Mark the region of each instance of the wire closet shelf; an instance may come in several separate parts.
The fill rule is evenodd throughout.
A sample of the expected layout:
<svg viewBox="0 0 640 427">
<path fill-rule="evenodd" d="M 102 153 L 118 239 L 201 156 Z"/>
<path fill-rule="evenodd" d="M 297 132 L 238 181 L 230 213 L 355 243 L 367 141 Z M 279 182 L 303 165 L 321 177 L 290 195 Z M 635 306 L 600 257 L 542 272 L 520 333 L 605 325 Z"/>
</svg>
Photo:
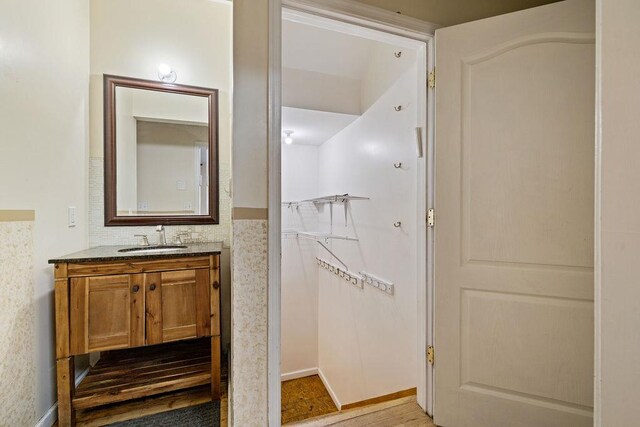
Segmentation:
<svg viewBox="0 0 640 427">
<path fill-rule="evenodd" d="M 343 204 L 348 203 L 353 200 L 369 200 L 369 197 L 355 196 L 350 195 L 347 193 L 339 195 L 331 195 L 308 199 L 297 201 L 283 201 L 282 204 L 283 206 L 292 207 L 297 207 L 301 204 L 307 203 L 320 204 L 328 204 L 326 203 L 335 204 Z"/>
</svg>

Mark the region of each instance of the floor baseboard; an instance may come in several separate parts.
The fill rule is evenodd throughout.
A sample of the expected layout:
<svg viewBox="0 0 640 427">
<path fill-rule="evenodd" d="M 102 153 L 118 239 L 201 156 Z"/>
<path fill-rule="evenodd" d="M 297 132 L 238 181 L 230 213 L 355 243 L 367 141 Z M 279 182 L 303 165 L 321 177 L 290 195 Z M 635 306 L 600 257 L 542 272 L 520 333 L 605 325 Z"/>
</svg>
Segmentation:
<svg viewBox="0 0 640 427">
<path fill-rule="evenodd" d="M 43 416 L 36 424 L 35 427 L 51 427 L 57 420 L 57 408 L 58 406 L 57 401 Z"/>
<path fill-rule="evenodd" d="M 58 405 L 57 400 L 41 418 L 36 424 L 35 427 L 52 427 L 57 420 L 58 416 L 57 411 Z M 75 382 L 76 388 L 79 384 L 85 378 L 89 371 L 90 367 L 88 367 L 83 371 L 81 372 L 76 379 Z"/>
<path fill-rule="evenodd" d="M 318 368 L 310 368 L 291 372 L 287 373 L 283 373 L 281 376 L 281 381 L 287 381 L 295 379 L 302 378 L 315 375 L 318 375 Z"/>
<path fill-rule="evenodd" d="M 416 395 L 416 387 L 409 389 L 400 391 L 372 398 L 343 405 L 341 410 L 346 410 L 381 403 L 396 400 L 407 397 Z"/>
<path fill-rule="evenodd" d="M 330 385 L 327 379 L 320 368 L 319 369 L 318 367 L 317 372 L 320 378 L 328 392 L 331 398 L 338 409 L 339 411 L 341 410 L 342 406 L 336 395 L 336 394 Z"/>
</svg>

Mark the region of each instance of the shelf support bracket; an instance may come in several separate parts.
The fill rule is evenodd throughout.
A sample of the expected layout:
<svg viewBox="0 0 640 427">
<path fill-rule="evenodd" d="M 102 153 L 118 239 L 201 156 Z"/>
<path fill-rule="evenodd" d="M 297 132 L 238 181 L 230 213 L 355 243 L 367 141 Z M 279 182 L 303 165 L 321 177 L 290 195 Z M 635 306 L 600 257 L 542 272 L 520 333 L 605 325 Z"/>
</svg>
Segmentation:
<svg viewBox="0 0 640 427">
<path fill-rule="evenodd" d="M 345 263 L 338 257 L 325 245 L 321 242 L 319 241 L 315 241 L 321 246 L 341 264 L 346 270 L 350 270 L 349 269 Z"/>
</svg>

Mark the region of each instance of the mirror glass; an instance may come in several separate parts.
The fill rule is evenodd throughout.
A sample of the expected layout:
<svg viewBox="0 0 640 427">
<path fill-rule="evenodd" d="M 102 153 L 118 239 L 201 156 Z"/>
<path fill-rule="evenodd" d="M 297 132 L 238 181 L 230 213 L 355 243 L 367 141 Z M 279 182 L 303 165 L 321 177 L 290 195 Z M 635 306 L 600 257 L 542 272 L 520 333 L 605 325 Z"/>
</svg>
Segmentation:
<svg viewBox="0 0 640 427">
<path fill-rule="evenodd" d="M 117 216 L 204 215 L 209 214 L 208 191 L 209 184 L 208 173 L 208 99 L 203 97 L 154 91 L 125 87 L 116 87 L 116 96 Z"/>
<path fill-rule="evenodd" d="M 106 225 L 147 224 L 175 224 L 218 223 L 217 90 L 105 75 L 105 191 Z"/>
</svg>

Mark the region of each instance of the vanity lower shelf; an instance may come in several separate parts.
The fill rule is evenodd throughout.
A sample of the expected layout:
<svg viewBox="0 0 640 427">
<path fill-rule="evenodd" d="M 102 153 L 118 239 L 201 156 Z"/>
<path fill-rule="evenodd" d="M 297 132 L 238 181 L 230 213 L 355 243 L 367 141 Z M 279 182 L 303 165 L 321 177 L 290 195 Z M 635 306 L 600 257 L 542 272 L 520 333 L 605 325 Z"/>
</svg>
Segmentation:
<svg viewBox="0 0 640 427">
<path fill-rule="evenodd" d="M 106 352 L 78 386 L 72 399 L 75 409 L 85 409 L 194 387 L 211 384 L 211 348 L 210 339 L 199 339 L 154 346 Z"/>
<path fill-rule="evenodd" d="M 176 410 L 184 408 L 208 403 L 215 404 L 212 399 L 210 386 L 201 386 L 153 396 L 125 402 L 97 407 L 83 410 L 78 410 L 76 414 L 76 425 L 84 427 L 99 427 L 129 420 L 153 415 L 171 410 Z M 221 403 L 221 413 L 223 411 Z"/>
</svg>

